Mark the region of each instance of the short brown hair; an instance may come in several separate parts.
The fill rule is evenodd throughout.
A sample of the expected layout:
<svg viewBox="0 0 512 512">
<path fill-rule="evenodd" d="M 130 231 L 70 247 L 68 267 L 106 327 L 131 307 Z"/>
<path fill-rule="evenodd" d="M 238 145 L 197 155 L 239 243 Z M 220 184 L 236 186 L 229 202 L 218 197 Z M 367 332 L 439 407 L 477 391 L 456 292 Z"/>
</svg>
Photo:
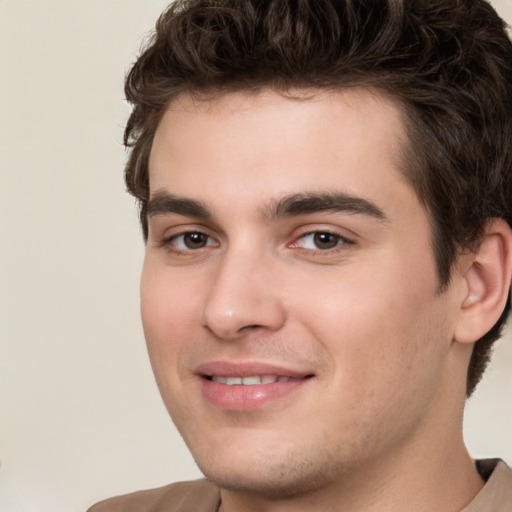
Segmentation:
<svg viewBox="0 0 512 512">
<path fill-rule="evenodd" d="M 476 247 L 487 222 L 493 218 L 503 218 L 512 226 L 512 45 L 503 21 L 486 0 L 178 0 L 159 17 L 153 37 L 127 76 L 126 95 L 133 108 L 125 133 L 125 145 L 131 149 L 125 173 L 128 190 L 139 200 L 143 233 L 147 237 L 146 211 L 149 192 L 148 162 L 154 134 L 166 106 L 180 93 L 211 94 L 224 91 L 251 90 L 267 87 L 285 92 L 292 88 L 336 88 L 360 85 L 380 88 L 395 97 L 404 107 L 411 146 L 405 150 L 406 172 L 431 219 L 433 244 L 441 291 L 449 284 L 453 264 L 461 250 Z M 496 325 L 476 343 L 468 371 L 467 394 L 471 394 L 485 370 L 493 343 L 499 336 L 510 309 L 510 296 L 506 308 Z"/>
</svg>

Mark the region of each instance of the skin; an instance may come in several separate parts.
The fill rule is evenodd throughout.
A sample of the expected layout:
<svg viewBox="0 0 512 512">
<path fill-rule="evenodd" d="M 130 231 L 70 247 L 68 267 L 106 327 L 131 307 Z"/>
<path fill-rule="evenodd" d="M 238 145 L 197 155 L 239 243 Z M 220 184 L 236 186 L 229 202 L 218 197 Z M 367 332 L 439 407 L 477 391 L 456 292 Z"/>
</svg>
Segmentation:
<svg viewBox="0 0 512 512">
<path fill-rule="evenodd" d="M 163 399 L 175 423 L 203 472 L 221 487 L 224 512 L 309 510 L 380 511 L 460 511 L 483 486 L 462 442 L 461 428 L 466 372 L 472 344 L 455 341 L 468 286 L 462 265 L 456 269 L 448 290 L 440 294 L 427 215 L 401 169 L 401 152 L 407 142 L 398 105 L 375 91 L 352 89 L 309 94 L 308 99 L 292 100 L 271 91 L 228 93 L 202 102 L 185 95 L 171 102 L 156 132 L 150 160 L 150 197 L 149 234 L 141 284 L 142 317 L 151 361 Z M 228 364 L 273 364 L 308 376 L 295 390 L 248 410 L 218 406 L 206 397 L 198 368 L 215 360 Z M 357 200 L 359 208 L 276 212 L 275 204 L 287 197 L 330 193 Z M 376 208 L 376 214 L 359 207 L 361 202 Z M 190 208 L 190 200 L 200 203 L 205 211 Z"/>
</svg>

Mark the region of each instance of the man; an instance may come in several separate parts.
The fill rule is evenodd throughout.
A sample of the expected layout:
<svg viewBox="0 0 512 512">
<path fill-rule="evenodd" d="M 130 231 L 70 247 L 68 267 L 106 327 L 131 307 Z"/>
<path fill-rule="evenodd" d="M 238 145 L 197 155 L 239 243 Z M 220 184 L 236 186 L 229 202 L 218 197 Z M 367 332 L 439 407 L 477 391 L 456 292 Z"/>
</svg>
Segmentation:
<svg viewBox="0 0 512 512">
<path fill-rule="evenodd" d="M 147 246 L 141 286 L 142 316 L 151 361 L 164 402 L 206 479 L 110 499 L 90 511 L 328 511 L 503 512 L 512 510 L 512 471 L 501 461 L 472 461 L 461 438 L 464 399 L 473 392 L 508 314 L 512 259 L 512 45 L 497 14 L 484 0 L 373 0 L 185 0 L 174 3 L 160 18 L 154 38 L 128 75 L 125 91 L 134 108 L 126 130 L 126 144 L 132 149 L 125 173 L 129 190 L 139 201 Z"/>
</svg>

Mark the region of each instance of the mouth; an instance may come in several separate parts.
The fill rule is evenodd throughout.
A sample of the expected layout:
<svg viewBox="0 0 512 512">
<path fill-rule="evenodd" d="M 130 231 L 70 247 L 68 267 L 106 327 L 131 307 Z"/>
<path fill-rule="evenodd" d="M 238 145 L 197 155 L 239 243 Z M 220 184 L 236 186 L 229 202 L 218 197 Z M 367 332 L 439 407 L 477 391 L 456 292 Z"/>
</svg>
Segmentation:
<svg viewBox="0 0 512 512">
<path fill-rule="evenodd" d="M 204 365 L 197 373 L 200 378 L 202 393 L 203 397 L 212 405 L 222 410 L 239 411 L 249 411 L 262 408 L 271 403 L 275 404 L 286 397 L 289 397 L 305 387 L 314 379 L 315 375 L 309 372 L 296 371 L 265 364 L 232 364 L 219 362 Z"/>
<path fill-rule="evenodd" d="M 295 377 L 272 375 L 237 377 L 231 377 L 215 375 L 208 375 L 204 377 L 211 381 L 230 386 L 247 386 L 271 384 L 278 382 L 289 382 L 302 380 L 302 378 L 309 378 L 313 375 L 307 375 L 304 377 Z"/>
</svg>

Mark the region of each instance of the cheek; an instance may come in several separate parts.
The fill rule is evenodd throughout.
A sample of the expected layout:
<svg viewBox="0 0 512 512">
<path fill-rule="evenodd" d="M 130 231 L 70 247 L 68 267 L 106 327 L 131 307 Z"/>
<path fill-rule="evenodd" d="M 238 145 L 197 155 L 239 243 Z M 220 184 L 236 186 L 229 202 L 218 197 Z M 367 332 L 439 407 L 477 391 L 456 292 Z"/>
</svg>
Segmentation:
<svg viewBox="0 0 512 512">
<path fill-rule="evenodd" d="M 154 371 L 158 380 L 159 376 L 166 373 L 166 366 L 179 362 L 180 356 L 188 344 L 192 335 L 191 327 L 197 305 L 197 295 L 192 288 L 185 286 L 178 282 L 171 272 L 164 268 L 157 268 L 145 263 L 141 279 L 141 313 L 144 332 L 149 354 Z"/>
<path fill-rule="evenodd" d="M 399 439 L 425 416 L 434 398 L 437 383 L 442 381 L 441 376 L 447 344 L 439 343 L 439 338 L 446 335 L 446 323 L 435 321 L 439 311 L 425 310 L 425 302 L 413 294 L 398 293 L 392 297 L 367 283 L 370 293 L 346 294 L 343 299 L 327 302 L 324 307 L 324 315 L 309 315 L 309 329 L 320 342 L 330 362 L 331 373 L 325 383 L 324 397 L 329 410 L 339 410 L 339 414 L 329 415 L 341 439 L 348 437 L 356 440 L 361 436 L 363 443 L 380 442 L 372 436 L 372 432 L 393 439 Z"/>
<path fill-rule="evenodd" d="M 447 340 L 448 327 L 443 319 L 443 308 L 438 305 L 435 293 L 437 282 L 434 269 L 431 274 L 425 271 L 417 278 L 417 265 L 395 258 L 386 259 L 383 255 L 367 265 L 355 265 L 336 275 L 327 276 L 323 279 L 312 279 L 302 283 L 309 289 L 309 300 L 302 302 L 296 314 L 301 317 L 306 327 L 321 344 L 330 358 L 335 377 L 346 392 L 377 393 L 379 388 L 404 387 L 399 382 L 408 379 L 428 379 L 424 372 L 428 361 L 440 356 L 444 347 L 432 341 L 444 336 Z"/>
<path fill-rule="evenodd" d="M 176 276 L 167 268 L 159 266 L 154 267 L 145 263 L 141 279 L 141 312 L 144 331 L 150 361 L 158 388 L 169 413 L 175 422 L 180 423 L 190 415 L 189 410 L 192 405 L 182 398 L 186 396 L 184 387 L 188 375 L 184 366 L 186 359 L 187 352 L 194 343 L 195 335 L 192 327 L 193 321 L 197 316 L 194 310 L 197 304 L 197 296 L 192 287 L 184 286 L 176 280 Z"/>
</svg>

